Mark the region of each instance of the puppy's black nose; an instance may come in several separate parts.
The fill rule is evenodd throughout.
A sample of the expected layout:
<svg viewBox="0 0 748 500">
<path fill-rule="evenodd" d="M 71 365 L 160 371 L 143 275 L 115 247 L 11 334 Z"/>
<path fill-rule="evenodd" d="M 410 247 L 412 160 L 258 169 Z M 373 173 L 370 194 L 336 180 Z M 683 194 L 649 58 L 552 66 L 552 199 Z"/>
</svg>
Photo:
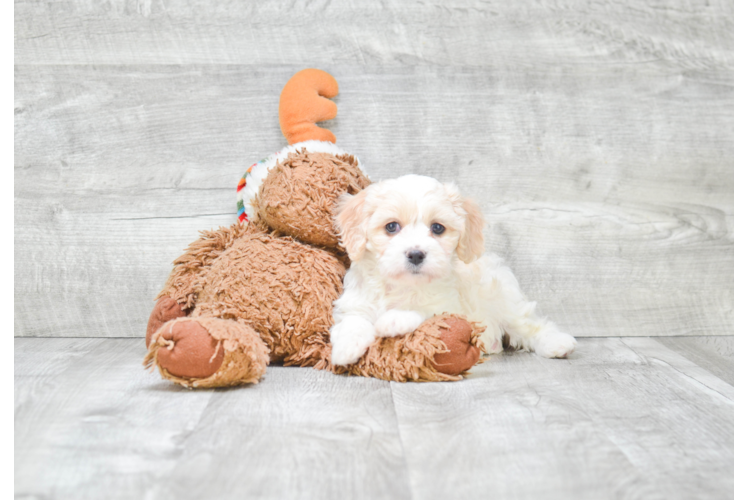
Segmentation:
<svg viewBox="0 0 748 500">
<path fill-rule="evenodd" d="M 414 265 L 418 266 L 422 263 L 426 256 L 425 252 L 418 250 L 409 250 L 407 254 L 408 261 Z"/>
</svg>

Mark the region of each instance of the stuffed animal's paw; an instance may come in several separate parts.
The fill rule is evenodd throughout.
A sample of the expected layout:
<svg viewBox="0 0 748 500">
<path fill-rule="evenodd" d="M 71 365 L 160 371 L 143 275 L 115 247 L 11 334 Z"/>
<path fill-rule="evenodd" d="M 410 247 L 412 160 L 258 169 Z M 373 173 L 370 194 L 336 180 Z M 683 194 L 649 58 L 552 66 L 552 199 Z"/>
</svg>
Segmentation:
<svg viewBox="0 0 748 500">
<path fill-rule="evenodd" d="M 174 376 L 188 378 L 206 378 L 212 375 L 221 367 L 225 355 L 223 347 L 219 341 L 212 337 L 208 331 L 196 321 L 174 321 L 164 326 L 160 333 L 158 341 L 161 346 L 158 351 L 158 362 L 160 366 L 168 371 Z"/>
<path fill-rule="evenodd" d="M 434 323 L 439 326 L 443 321 L 448 328 L 440 327 L 440 338 L 447 348 L 447 352 L 438 353 L 434 355 L 434 368 L 441 373 L 451 375 L 458 375 L 468 370 L 479 361 L 481 354 L 480 346 L 475 343 L 473 339 L 474 325 L 460 317 L 443 316 L 442 318 L 435 318 Z"/>
<path fill-rule="evenodd" d="M 195 317 L 191 318 L 178 318 L 163 325 L 153 336 L 151 344 L 144 360 L 146 368 L 156 366 L 164 378 L 187 387 L 226 387 L 243 384 L 257 383 L 265 373 L 269 358 L 269 349 L 258 333 L 251 327 L 235 320 L 206 317 Z"/>
</svg>

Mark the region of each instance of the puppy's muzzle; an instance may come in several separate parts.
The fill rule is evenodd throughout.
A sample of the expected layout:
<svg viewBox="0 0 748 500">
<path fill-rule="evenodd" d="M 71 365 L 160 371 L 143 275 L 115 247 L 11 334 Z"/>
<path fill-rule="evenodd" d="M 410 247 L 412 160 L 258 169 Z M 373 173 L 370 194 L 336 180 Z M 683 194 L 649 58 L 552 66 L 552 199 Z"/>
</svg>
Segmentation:
<svg viewBox="0 0 748 500">
<path fill-rule="evenodd" d="M 426 257 L 426 253 L 420 250 L 409 250 L 406 254 L 407 260 L 414 266 L 420 266 Z"/>
</svg>

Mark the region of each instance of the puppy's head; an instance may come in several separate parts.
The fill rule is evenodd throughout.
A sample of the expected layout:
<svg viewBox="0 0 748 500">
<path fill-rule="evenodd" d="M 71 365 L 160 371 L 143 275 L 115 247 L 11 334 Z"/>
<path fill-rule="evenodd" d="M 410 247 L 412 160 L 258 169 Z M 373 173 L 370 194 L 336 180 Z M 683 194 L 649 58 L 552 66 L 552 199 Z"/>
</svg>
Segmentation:
<svg viewBox="0 0 748 500">
<path fill-rule="evenodd" d="M 387 278 L 398 280 L 430 281 L 448 275 L 455 257 L 469 263 L 482 254 L 484 247 L 483 233 L 484 219 L 477 205 L 469 199 L 463 198 L 454 184 L 443 184 L 432 178 L 415 175 L 409 175 L 373 184 L 354 196 L 345 195 L 340 199 L 335 217 L 335 224 L 342 242 L 352 262 L 368 259 L 375 261 L 381 274 Z"/>
</svg>

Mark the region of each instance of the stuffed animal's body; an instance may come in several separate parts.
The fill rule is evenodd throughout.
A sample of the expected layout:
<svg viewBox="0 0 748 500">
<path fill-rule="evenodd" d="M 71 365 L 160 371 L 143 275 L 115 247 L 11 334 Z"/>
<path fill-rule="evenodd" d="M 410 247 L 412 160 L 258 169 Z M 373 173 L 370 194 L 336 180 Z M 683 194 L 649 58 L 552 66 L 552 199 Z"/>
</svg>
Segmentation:
<svg viewBox="0 0 748 500">
<path fill-rule="evenodd" d="M 281 99 L 281 127 L 285 135 L 308 140 L 293 144 L 262 163 L 246 175 L 247 188 L 239 221 L 230 227 L 203 233 L 176 262 L 148 322 L 146 365 L 156 365 L 163 377 L 189 387 L 216 387 L 258 382 L 270 362 L 401 381 L 454 380 L 480 360 L 479 334 L 482 328 L 458 316 L 445 314 L 429 320 L 412 333 L 399 337 L 379 339 L 356 364 L 342 367 L 330 363 L 329 330 L 332 324 L 332 304 L 340 294 L 348 260 L 333 228 L 333 213 L 338 197 L 344 193 L 355 194 L 370 184 L 356 157 L 346 153 L 330 142 L 331 133 L 314 125 L 314 121 L 334 117 L 334 109 L 325 104 L 326 113 L 293 114 L 287 111 L 293 105 L 302 109 L 294 89 L 306 99 L 311 85 L 315 99 L 334 96 L 338 90 L 333 78 L 320 70 L 303 70 L 288 82 Z"/>
</svg>

